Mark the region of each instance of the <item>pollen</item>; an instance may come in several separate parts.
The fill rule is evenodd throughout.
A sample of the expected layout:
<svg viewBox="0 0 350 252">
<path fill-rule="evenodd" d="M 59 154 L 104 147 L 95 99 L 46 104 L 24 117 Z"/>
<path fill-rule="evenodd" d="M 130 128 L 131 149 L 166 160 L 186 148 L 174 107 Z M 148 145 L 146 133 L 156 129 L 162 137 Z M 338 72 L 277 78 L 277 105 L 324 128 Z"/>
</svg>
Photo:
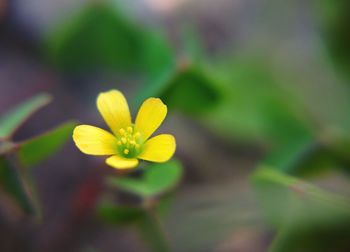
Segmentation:
<svg viewBox="0 0 350 252">
<path fill-rule="evenodd" d="M 143 143 L 143 139 L 141 133 L 134 128 L 132 124 L 131 126 L 126 127 L 118 130 L 119 134 L 117 136 L 117 149 L 120 155 L 126 158 L 134 158 L 138 156 L 142 150 Z"/>
</svg>

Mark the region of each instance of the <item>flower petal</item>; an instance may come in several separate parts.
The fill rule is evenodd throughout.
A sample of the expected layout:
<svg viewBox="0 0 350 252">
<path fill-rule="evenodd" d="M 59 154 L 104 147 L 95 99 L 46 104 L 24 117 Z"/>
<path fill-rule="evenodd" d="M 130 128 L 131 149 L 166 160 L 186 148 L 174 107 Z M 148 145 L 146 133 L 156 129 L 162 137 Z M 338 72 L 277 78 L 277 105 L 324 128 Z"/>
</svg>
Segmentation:
<svg viewBox="0 0 350 252">
<path fill-rule="evenodd" d="M 124 96 L 120 91 L 116 90 L 111 90 L 107 92 L 100 93 L 97 99 L 97 106 L 99 111 L 107 124 L 114 134 L 118 134 L 118 130 L 131 125 L 131 118 L 129 108 L 126 100 Z"/>
<path fill-rule="evenodd" d="M 149 138 L 156 130 L 158 128 L 165 118 L 167 113 L 167 106 L 158 98 L 149 98 L 143 103 L 138 112 L 135 123 L 135 126 L 138 131 L 140 131 L 144 139 L 145 140 Z"/>
<path fill-rule="evenodd" d="M 106 159 L 106 163 L 114 168 L 121 169 L 127 169 L 136 167 L 138 164 L 138 159 L 128 159 L 115 155 Z"/>
<path fill-rule="evenodd" d="M 117 139 L 110 133 L 100 128 L 88 125 L 80 125 L 75 128 L 73 132 L 73 139 L 76 145 L 83 153 L 93 155 L 111 155 L 116 153 L 117 145 Z"/>
<path fill-rule="evenodd" d="M 138 158 L 149 161 L 158 162 L 163 162 L 167 161 L 172 157 L 174 153 L 176 148 L 176 144 L 174 136 L 167 134 L 161 134 L 150 139 L 145 143 L 143 152 L 138 156 Z"/>
</svg>

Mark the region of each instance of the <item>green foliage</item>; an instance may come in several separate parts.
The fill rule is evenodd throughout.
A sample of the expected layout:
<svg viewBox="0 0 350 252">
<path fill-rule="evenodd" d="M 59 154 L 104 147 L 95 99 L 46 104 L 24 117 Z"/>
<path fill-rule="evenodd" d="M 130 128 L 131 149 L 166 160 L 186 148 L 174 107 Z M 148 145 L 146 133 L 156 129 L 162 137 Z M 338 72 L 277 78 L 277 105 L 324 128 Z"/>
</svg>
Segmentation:
<svg viewBox="0 0 350 252">
<path fill-rule="evenodd" d="M 192 116 L 197 116 L 206 114 L 217 105 L 220 103 L 222 96 L 221 91 L 219 88 L 205 71 L 200 67 L 184 61 L 178 68 L 171 66 L 170 69 L 163 71 L 161 75 L 149 82 L 145 88 L 139 91 L 139 95 L 136 100 L 136 104 L 140 104 L 145 98 L 153 96 L 160 97 L 167 105 L 172 110 L 177 110 Z"/>
<path fill-rule="evenodd" d="M 265 167 L 260 167 L 252 176 L 252 180 L 262 204 L 269 219 L 272 223 L 279 225 L 283 223 L 285 215 L 290 207 L 291 196 L 305 203 L 305 200 L 312 204 L 315 203 L 315 206 L 311 205 L 307 205 L 311 210 L 321 205 L 333 207 L 350 213 L 350 201 L 338 195 L 332 194 L 292 176 L 286 175 L 274 169 Z"/>
<path fill-rule="evenodd" d="M 46 105 L 50 102 L 51 98 L 48 94 L 41 94 L 29 99 L 13 108 L 0 118 L 0 138 L 9 138 L 14 132 L 29 116 L 42 107 Z"/>
<path fill-rule="evenodd" d="M 125 191 L 138 195 L 142 197 L 149 197 L 158 195 L 166 192 L 171 189 L 178 184 L 182 175 L 182 167 L 180 163 L 176 161 L 168 161 L 170 162 L 159 164 L 153 164 L 148 166 L 144 171 L 142 178 L 130 178 L 126 177 L 116 178 L 112 177 L 108 178 L 108 184 L 115 186 Z"/>
<path fill-rule="evenodd" d="M 12 197 L 24 212 L 29 213 L 33 213 L 34 209 L 29 195 L 26 187 L 25 187 L 23 179 L 18 170 L 4 157 L 0 155 L 0 189 Z"/>
<path fill-rule="evenodd" d="M 330 54 L 340 70 L 344 71 L 349 78 L 350 76 L 350 31 L 349 27 L 350 19 L 349 13 L 350 3 L 348 0 L 339 0 L 335 1 L 331 0 L 317 0 L 315 4 L 317 8 L 321 25 L 321 28 Z"/>
<path fill-rule="evenodd" d="M 288 143 L 296 138 L 306 139 L 311 133 L 310 121 L 306 120 L 305 111 L 300 102 L 293 94 L 284 90 L 279 83 L 279 76 L 274 73 L 268 58 L 262 57 L 242 55 L 237 57 L 233 60 L 218 62 L 208 67 L 208 74 L 217 80 L 221 84 L 225 94 L 223 100 L 217 108 L 207 115 L 206 121 L 215 131 L 225 135 L 225 137 L 232 137 L 239 138 L 246 141 L 263 142 L 268 142 L 280 146 L 285 143 Z"/>
<path fill-rule="evenodd" d="M 308 136 L 304 137 L 300 136 L 299 138 L 292 139 L 288 142 L 280 146 L 273 148 L 267 155 L 262 162 L 266 166 L 274 168 L 281 172 L 291 175 L 302 177 L 313 177 L 321 174 L 333 169 L 338 169 L 347 172 L 349 171 L 349 166 L 350 162 L 349 155 L 349 140 L 344 136 L 338 137 L 332 136 L 330 141 L 323 141 L 314 137 Z"/>
<path fill-rule="evenodd" d="M 156 78 L 159 74 L 175 65 L 175 56 L 173 51 L 168 42 L 162 35 L 160 32 L 156 32 L 148 31 L 144 38 L 142 45 L 142 59 L 139 60 L 142 62 L 142 69 L 147 78 L 150 79 Z"/>
<path fill-rule="evenodd" d="M 36 214 L 37 217 L 40 217 L 40 211 L 39 204 L 35 190 L 35 186 L 28 170 L 22 168 L 18 161 L 25 166 L 32 166 L 36 165 L 41 161 L 56 152 L 71 135 L 75 124 L 71 122 L 66 123 L 55 129 L 47 133 L 21 143 L 16 143 L 12 142 L 11 136 L 22 123 L 37 110 L 47 104 L 52 98 L 46 94 L 40 94 L 20 104 L 2 117 L 0 125 L 0 138 L 4 138 L 0 143 L 0 189 L 10 195 L 22 210 L 28 214 Z"/>
<path fill-rule="evenodd" d="M 144 210 L 140 208 L 136 207 L 126 206 L 117 206 L 108 202 L 103 202 L 105 203 L 100 204 L 98 208 L 98 216 L 108 223 L 110 224 L 119 225 L 127 225 L 138 222 L 144 215 Z"/>
<path fill-rule="evenodd" d="M 335 237 L 340 241 L 339 246 L 345 245 L 348 250 L 350 246 L 345 244 L 346 238 L 342 233 L 345 230 L 349 231 L 350 215 L 350 202 L 348 198 L 329 192 L 291 176 L 286 175 L 268 167 L 261 167 L 253 174 L 252 179 L 259 200 L 269 221 L 278 229 L 278 234 L 271 247 L 271 251 L 332 251 L 329 242 Z M 339 249 L 338 251 L 348 251 Z"/>
<path fill-rule="evenodd" d="M 120 13 L 106 3 L 90 3 L 79 13 L 60 27 L 58 30 L 52 33 L 48 41 L 48 51 L 50 58 L 56 66 L 64 70 L 73 71 L 87 70 L 91 69 L 100 68 L 128 70 L 138 68 L 142 48 L 143 32 L 134 25 Z"/>
<path fill-rule="evenodd" d="M 316 141 L 312 138 L 308 137 L 303 139 L 297 138 L 284 145 L 273 150 L 269 153 L 263 162 L 266 166 L 273 167 L 285 173 L 292 174 L 296 172 L 296 170 L 300 169 L 301 162 L 305 161 L 307 159 L 315 152 L 316 152 L 318 147 Z"/>
<path fill-rule="evenodd" d="M 341 218 L 338 216 L 331 218 L 330 215 L 339 213 L 332 211 L 327 214 L 321 216 L 317 215 L 316 217 L 310 214 L 302 220 L 309 225 L 301 227 L 291 222 L 295 219 L 291 218 L 289 223 L 278 232 L 276 237 L 272 243 L 269 250 L 271 252 L 292 252 L 296 251 L 305 252 L 330 252 L 334 251 L 345 252 L 349 251 L 348 235 L 350 231 L 349 224 L 349 216 Z M 333 218 L 333 222 L 328 220 Z M 297 223 L 302 221 L 300 218 Z M 297 210 L 301 212 L 301 209 Z"/>
<path fill-rule="evenodd" d="M 58 150 L 71 136 L 74 128 L 76 124 L 75 122 L 67 122 L 46 133 L 36 137 L 28 140 L 20 144 L 20 148 L 18 152 L 19 159 L 24 166 L 31 167 L 36 165 L 54 153 L 58 151 Z"/>
</svg>

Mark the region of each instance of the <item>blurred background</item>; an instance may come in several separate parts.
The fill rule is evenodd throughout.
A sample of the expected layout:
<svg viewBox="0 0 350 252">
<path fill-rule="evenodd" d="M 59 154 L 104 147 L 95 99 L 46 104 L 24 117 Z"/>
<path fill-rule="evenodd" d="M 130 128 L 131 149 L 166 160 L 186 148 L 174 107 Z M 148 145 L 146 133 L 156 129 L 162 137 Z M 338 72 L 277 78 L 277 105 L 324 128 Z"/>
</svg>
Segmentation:
<svg viewBox="0 0 350 252">
<path fill-rule="evenodd" d="M 94 104 L 98 93 L 117 88 L 125 94 L 134 115 L 143 100 L 151 96 L 159 97 L 169 106 L 169 115 L 159 131 L 174 134 L 177 140 L 176 158 L 183 165 L 183 176 L 180 184 L 166 196 L 167 206 L 161 217 L 161 228 L 171 251 L 235 251 L 242 252 L 279 251 L 350 251 L 349 233 L 350 155 L 350 2 L 346 0 L 283 0 L 80 0 L 72 1 L 58 0 L 0 0 L 0 115 L 21 102 L 45 91 L 53 96 L 52 103 L 32 116 L 14 135 L 14 141 L 19 142 L 44 132 L 67 120 L 74 119 L 81 123 L 106 127 Z M 135 251 L 157 251 L 147 245 L 149 237 L 140 234 L 133 225 L 106 222 L 96 215 L 97 202 L 110 190 L 104 186 L 104 178 L 117 172 L 105 165 L 103 158 L 82 155 L 70 138 L 61 150 L 32 170 L 38 196 L 42 206 L 42 220 L 39 224 L 4 200 L 0 200 L 0 251 L 80 251 L 84 252 Z M 139 199 L 118 189 L 112 193 L 120 204 L 134 204 Z"/>
</svg>

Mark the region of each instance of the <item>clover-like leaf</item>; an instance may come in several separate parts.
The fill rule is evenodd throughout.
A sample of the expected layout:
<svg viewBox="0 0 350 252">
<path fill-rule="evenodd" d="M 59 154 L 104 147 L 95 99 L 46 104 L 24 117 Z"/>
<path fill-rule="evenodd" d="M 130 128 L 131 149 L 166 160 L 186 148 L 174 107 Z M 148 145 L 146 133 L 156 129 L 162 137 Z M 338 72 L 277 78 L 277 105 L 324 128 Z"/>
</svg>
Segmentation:
<svg viewBox="0 0 350 252">
<path fill-rule="evenodd" d="M 147 97 L 152 96 L 160 97 L 167 105 L 169 109 L 181 111 L 182 112 L 194 116 L 199 116 L 208 112 L 220 102 L 222 98 L 222 94 L 220 89 L 213 79 L 200 67 L 187 62 L 185 61 L 175 68 L 173 65 L 159 73 L 158 78 L 152 79 L 145 88 L 139 91 L 139 95 L 135 101 L 138 104 Z"/>
<path fill-rule="evenodd" d="M 155 196 L 166 192 L 178 184 L 182 175 L 182 168 L 181 164 L 177 161 L 168 161 L 170 162 L 159 164 L 153 164 L 145 168 L 143 176 L 140 178 L 130 178 L 126 177 L 116 178 L 108 177 L 108 184 L 115 186 L 125 191 L 136 194 L 142 197 L 146 197 Z"/>
<path fill-rule="evenodd" d="M 253 174 L 252 179 L 254 185 L 260 202 L 270 223 L 277 227 L 283 226 L 291 217 L 299 219 L 298 223 L 300 227 L 308 224 L 306 220 L 310 217 L 321 222 L 325 222 L 350 217 L 350 200 L 346 197 L 329 192 L 311 184 L 303 181 L 295 177 L 284 174 L 274 169 L 267 167 L 261 167 Z"/>
<path fill-rule="evenodd" d="M 23 165 L 29 167 L 34 166 L 53 154 L 69 139 L 76 124 L 76 123 L 71 121 L 65 123 L 50 131 L 46 133 L 28 140 L 19 144 L 20 148 L 19 147 L 18 155 L 20 160 Z"/>
<path fill-rule="evenodd" d="M 9 111 L 0 118 L 0 138 L 9 138 L 15 131 L 29 116 L 42 107 L 48 104 L 51 100 L 51 96 L 47 94 L 39 94 L 18 105 Z"/>
<path fill-rule="evenodd" d="M 320 0 L 315 3 L 316 10 L 319 18 L 319 26 L 325 41 L 325 44 L 328 48 L 329 54 L 336 65 L 349 79 L 350 75 L 350 51 L 349 53 L 350 45 L 350 31 L 348 27 L 350 20 L 348 13 L 350 6 L 350 2 L 347 0 L 340 0 L 336 1 L 328 0 Z"/>
<path fill-rule="evenodd" d="M 18 170 L 4 157 L 0 157 L 0 190 L 1 190 L 11 196 L 20 207 L 25 213 L 34 213 L 34 206 L 26 189 L 22 179 Z"/>
<path fill-rule="evenodd" d="M 309 252 L 329 251 L 333 251 L 336 243 L 336 251 L 348 251 L 350 248 L 347 235 L 350 230 L 350 201 L 347 197 L 329 192 L 299 179 L 295 177 L 289 176 L 268 167 L 262 167 L 257 170 L 252 177 L 259 200 L 271 224 L 275 226 L 277 231 L 276 236 L 271 245 L 269 251 L 274 252 L 311 251 Z"/>
<path fill-rule="evenodd" d="M 124 16 L 122 12 L 117 10 L 112 6 L 104 2 L 94 2 L 89 4 L 71 19 L 66 21 L 50 34 L 47 45 L 48 51 L 48 55 L 53 64 L 61 69 L 69 71 L 78 71 L 99 68 L 103 68 L 123 70 L 129 70 L 137 68 L 141 60 L 140 56 L 142 48 L 141 42 L 144 35 L 140 29 Z"/>
</svg>

